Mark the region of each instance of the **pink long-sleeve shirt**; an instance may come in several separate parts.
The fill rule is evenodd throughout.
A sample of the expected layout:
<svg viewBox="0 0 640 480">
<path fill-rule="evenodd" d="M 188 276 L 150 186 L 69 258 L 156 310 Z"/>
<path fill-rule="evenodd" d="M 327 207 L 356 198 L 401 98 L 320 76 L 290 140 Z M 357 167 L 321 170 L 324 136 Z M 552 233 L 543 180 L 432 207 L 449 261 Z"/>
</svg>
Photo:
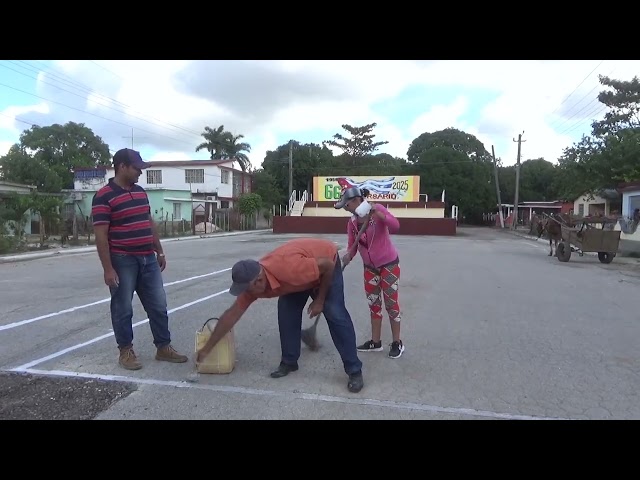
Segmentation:
<svg viewBox="0 0 640 480">
<path fill-rule="evenodd" d="M 398 252 L 390 237 L 391 234 L 398 232 L 400 225 L 398 219 L 389 212 L 387 208 L 380 204 L 375 204 L 374 208 L 384 214 L 384 221 L 373 214 L 367 228 L 361 237 L 357 248 L 365 265 L 377 268 L 391 263 L 398 258 Z M 359 228 L 356 214 L 349 219 L 347 227 L 348 239 L 348 252 L 353 252 L 352 247 L 355 241 Z"/>
</svg>

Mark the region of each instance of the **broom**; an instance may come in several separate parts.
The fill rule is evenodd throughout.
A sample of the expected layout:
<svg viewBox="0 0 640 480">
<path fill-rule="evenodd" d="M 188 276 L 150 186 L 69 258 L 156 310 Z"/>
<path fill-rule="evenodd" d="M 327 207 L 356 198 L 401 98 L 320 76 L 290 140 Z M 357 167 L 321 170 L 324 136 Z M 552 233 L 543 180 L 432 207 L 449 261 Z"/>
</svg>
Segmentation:
<svg viewBox="0 0 640 480">
<path fill-rule="evenodd" d="M 313 324 L 308 328 L 302 330 L 301 335 L 301 339 L 304 344 L 306 344 L 309 349 L 316 352 L 319 348 L 319 344 L 317 340 L 316 332 L 316 328 L 320 318 L 322 312 L 317 315 Z M 357 247 L 359 240 L 366 229 L 368 225 L 368 219 L 362 225 L 350 250 L 348 250 L 348 254 L 354 247 Z M 346 267 L 343 264 L 342 268 L 343 272 Z"/>
</svg>

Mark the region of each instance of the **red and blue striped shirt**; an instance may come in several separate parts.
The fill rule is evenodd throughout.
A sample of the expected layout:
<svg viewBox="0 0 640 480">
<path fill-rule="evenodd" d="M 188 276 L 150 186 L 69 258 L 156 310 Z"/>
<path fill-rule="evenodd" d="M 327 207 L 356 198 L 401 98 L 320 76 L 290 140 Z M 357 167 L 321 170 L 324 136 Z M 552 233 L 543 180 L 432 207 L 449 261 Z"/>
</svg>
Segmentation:
<svg viewBox="0 0 640 480">
<path fill-rule="evenodd" d="M 109 225 L 109 244 L 111 253 L 142 255 L 147 255 L 155 252 L 153 240 L 150 205 L 146 191 L 140 186 L 136 184 L 132 185 L 131 190 L 126 190 L 116 184 L 110 179 L 108 184 L 95 193 L 92 203 L 93 226 Z"/>
</svg>

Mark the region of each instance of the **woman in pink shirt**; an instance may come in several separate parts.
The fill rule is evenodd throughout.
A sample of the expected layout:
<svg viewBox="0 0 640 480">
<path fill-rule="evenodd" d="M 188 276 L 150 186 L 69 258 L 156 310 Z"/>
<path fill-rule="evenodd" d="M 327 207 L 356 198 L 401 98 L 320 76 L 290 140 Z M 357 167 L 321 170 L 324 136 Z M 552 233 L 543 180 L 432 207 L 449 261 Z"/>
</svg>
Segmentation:
<svg viewBox="0 0 640 480">
<path fill-rule="evenodd" d="M 335 206 L 336 210 L 343 208 L 353 214 L 347 223 L 348 243 L 347 253 L 342 260 L 344 266 L 348 265 L 354 255 L 353 245 L 362 224 L 367 222 L 368 226 L 360 238 L 357 247 L 364 264 L 364 287 L 369 306 L 371 319 L 371 339 L 359 346 L 358 351 L 383 351 L 381 337 L 382 313 L 382 304 L 383 300 L 390 321 L 393 340 L 390 346 L 389 357 L 398 358 L 403 354 L 404 347 L 400 334 L 401 311 L 398 298 L 400 270 L 398 252 L 390 237 L 390 233 L 396 233 L 399 229 L 399 221 L 381 204 L 370 204 L 366 199 L 369 194 L 369 190 L 350 187 L 345 190 L 339 202 Z"/>
</svg>

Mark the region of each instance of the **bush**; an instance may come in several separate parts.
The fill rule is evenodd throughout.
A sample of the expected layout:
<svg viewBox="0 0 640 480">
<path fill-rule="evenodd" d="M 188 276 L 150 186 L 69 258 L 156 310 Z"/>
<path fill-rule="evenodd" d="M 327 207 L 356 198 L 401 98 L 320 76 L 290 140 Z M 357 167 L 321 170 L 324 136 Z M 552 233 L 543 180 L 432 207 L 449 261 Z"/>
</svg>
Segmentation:
<svg viewBox="0 0 640 480">
<path fill-rule="evenodd" d="M 0 254 L 4 254 L 9 253 L 13 251 L 16 245 L 16 240 L 14 236 L 0 235 Z"/>
</svg>

